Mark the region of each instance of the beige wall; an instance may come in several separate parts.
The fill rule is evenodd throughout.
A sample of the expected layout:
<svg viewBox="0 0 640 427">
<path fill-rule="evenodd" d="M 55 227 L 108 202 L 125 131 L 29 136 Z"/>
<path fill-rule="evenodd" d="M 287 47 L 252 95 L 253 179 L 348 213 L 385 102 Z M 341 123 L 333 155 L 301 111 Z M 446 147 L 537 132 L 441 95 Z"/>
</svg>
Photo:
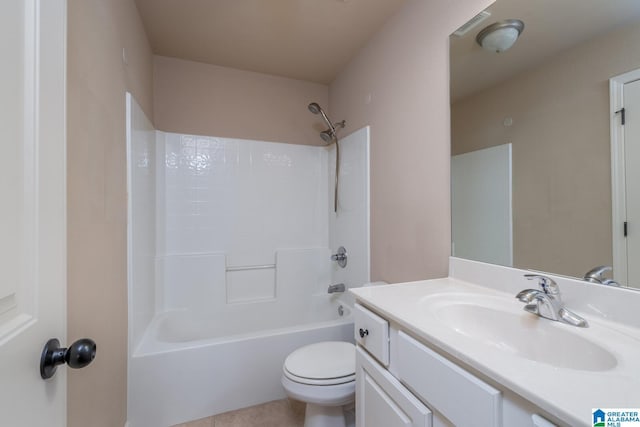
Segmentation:
<svg viewBox="0 0 640 427">
<path fill-rule="evenodd" d="M 514 263 L 516 267 L 536 269 L 579 277 L 595 265 L 612 264 L 609 96 L 608 78 L 640 66 L 640 51 L 628 45 L 629 41 L 640 39 L 640 25 L 623 29 L 565 52 L 533 70 L 528 71 L 501 84 L 456 102 L 452 108 L 453 153 L 457 154 L 508 142 L 513 142 Z M 513 127 L 503 127 L 503 119 L 513 117 Z"/>
<path fill-rule="evenodd" d="M 172 58 L 156 56 L 154 60 L 154 107 L 156 128 L 165 131 L 196 134 L 314 145 L 323 144 L 317 133 L 325 129 L 320 119 L 309 112 L 306 105 L 315 101 L 326 108 L 328 103 L 328 87 L 320 84 Z"/>
<path fill-rule="evenodd" d="M 70 341 L 83 337 L 96 339 L 98 351 L 94 363 L 86 369 L 68 372 L 68 425 L 72 427 L 122 427 L 126 420 L 127 300 L 126 267 L 126 166 L 125 143 L 125 90 L 132 91 L 148 115 L 152 116 L 152 55 L 133 0 L 68 0 L 68 155 L 68 336 Z M 128 65 L 123 64 L 122 48 L 127 52 Z"/>
<path fill-rule="evenodd" d="M 371 251 L 372 279 L 395 282 L 447 276 L 450 250 L 450 181 L 448 35 L 491 2 L 486 0 L 445 1 L 407 0 L 406 4 L 360 52 L 330 86 L 330 110 L 332 116 L 347 120 L 346 134 L 365 125 L 371 124 Z"/>
</svg>

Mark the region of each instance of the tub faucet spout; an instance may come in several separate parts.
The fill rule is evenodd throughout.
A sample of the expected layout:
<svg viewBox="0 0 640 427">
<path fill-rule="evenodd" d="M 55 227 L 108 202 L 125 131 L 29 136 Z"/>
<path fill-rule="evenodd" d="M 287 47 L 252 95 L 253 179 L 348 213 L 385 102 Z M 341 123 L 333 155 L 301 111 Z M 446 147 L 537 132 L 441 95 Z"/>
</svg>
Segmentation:
<svg viewBox="0 0 640 427">
<path fill-rule="evenodd" d="M 340 292 L 345 292 L 345 286 L 343 283 L 339 283 L 339 284 L 330 285 L 328 288 L 328 293 L 330 294 Z"/>
</svg>

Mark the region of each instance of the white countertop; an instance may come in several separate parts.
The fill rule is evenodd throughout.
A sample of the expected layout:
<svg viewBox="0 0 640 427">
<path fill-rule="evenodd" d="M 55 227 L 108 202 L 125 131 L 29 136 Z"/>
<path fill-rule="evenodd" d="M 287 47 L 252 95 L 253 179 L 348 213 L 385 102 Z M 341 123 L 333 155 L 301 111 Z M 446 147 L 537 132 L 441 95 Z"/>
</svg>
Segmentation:
<svg viewBox="0 0 640 427">
<path fill-rule="evenodd" d="M 511 294 L 450 277 L 439 279 L 390 285 L 351 289 L 357 300 L 410 332 L 428 344 L 518 394 L 547 412 L 572 426 L 591 425 L 592 408 L 640 408 L 640 329 L 620 324 L 574 310 L 589 321 L 589 328 L 580 328 L 541 318 L 522 310 L 523 305 Z M 526 358 L 487 343 L 459 331 L 439 319 L 429 307 L 435 307 L 430 302 L 440 297 L 484 298 L 504 305 L 504 309 L 515 315 L 519 322 L 549 322 L 539 325 L 545 328 L 570 328 L 569 332 L 594 343 L 609 351 L 616 359 L 615 366 L 601 371 L 575 369 L 571 367 L 559 367 Z M 541 348 L 540 351 L 562 352 L 563 348 Z M 567 303 L 568 310 L 573 308 Z"/>
</svg>

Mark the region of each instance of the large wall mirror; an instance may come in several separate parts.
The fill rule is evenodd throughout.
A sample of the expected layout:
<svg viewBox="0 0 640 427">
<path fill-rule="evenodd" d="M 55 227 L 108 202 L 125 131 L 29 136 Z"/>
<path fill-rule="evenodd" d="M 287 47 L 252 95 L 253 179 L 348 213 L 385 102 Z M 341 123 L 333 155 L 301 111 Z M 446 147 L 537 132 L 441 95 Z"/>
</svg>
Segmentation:
<svg viewBox="0 0 640 427">
<path fill-rule="evenodd" d="M 582 278 L 596 266 L 616 267 L 598 276 L 599 281 L 615 280 L 625 286 L 640 287 L 640 70 L 640 0 L 499 0 L 450 37 L 452 152 L 452 253 L 458 257 Z M 524 22 L 524 30 L 511 48 L 500 53 L 483 49 L 475 38 L 489 24 L 515 18 Z M 611 100 L 610 81 L 617 77 L 617 102 L 624 100 L 625 124 Z"/>
</svg>

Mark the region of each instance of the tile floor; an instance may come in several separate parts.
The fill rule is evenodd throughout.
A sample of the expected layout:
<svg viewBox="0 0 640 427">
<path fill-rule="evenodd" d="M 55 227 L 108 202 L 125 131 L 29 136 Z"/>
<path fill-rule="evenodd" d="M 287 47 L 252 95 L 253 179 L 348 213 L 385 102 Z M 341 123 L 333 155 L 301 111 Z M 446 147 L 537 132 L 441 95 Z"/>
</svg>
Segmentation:
<svg viewBox="0 0 640 427">
<path fill-rule="evenodd" d="M 304 403 L 292 400 L 283 399 L 247 408 L 241 409 L 178 425 L 173 427 L 302 427 L 304 423 Z"/>
</svg>

